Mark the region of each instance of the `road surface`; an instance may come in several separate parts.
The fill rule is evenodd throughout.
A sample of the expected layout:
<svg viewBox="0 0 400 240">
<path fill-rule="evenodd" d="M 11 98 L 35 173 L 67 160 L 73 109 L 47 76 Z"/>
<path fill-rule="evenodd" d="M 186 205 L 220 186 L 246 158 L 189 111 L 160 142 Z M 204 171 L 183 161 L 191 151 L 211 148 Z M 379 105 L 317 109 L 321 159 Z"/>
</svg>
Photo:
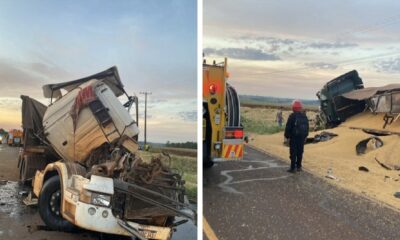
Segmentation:
<svg viewBox="0 0 400 240">
<path fill-rule="evenodd" d="M 399 212 L 363 197 L 338 188 L 304 171 L 296 174 L 287 173 L 288 164 L 256 150 L 246 146 L 245 151 L 245 159 L 241 161 L 218 162 L 211 168 L 204 171 L 203 189 L 204 229 L 203 234 L 205 239 L 297 239 L 301 240 L 326 239 L 332 240 L 341 239 L 366 240 L 371 239 L 400 239 Z"/>
<path fill-rule="evenodd" d="M 17 158 L 19 148 L 13 147 L 9 147 L 5 144 L 0 144 L 0 240 L 7 239 L 46 240 L 75 240 L 80 239 L 84 240 L 111 239 L 131 239 L 122 237 L 81 230 L 76 233 L 68 233 L 49 230 L 42 221 L 40 217 L 36 206 L 25 206 L 22 202 L 24 197 L 22 194 L 31 189 L 18 183 Z M 180 226 L 173 236 L 173 240 L 185 239 L 195 239 L 197 234 L 197 227 L 190 221 Z"/>
</svg>

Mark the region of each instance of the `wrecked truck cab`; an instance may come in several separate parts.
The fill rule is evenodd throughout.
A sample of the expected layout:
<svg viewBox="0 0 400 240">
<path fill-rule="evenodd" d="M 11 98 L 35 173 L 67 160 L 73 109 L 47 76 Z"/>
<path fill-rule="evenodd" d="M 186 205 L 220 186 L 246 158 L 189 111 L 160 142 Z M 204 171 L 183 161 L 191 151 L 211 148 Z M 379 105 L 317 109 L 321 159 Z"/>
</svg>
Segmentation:
<svg viewBox="0 0 400 240">
<path fill-rule="evenodd" d="M 323 86 L 321 90 L 317 92 L 317 96 L 320 102 L 320 111 L 317 122 L 323 128 L 328 128 L 336 126 L 345 120 L 349 117 L 361 112 L 365 109 L 366 102 L 357 100 L 350 99 L 343 97 L 343 94 L 350 92 L 357 89 L 363 89 L 364 87 L 362 79 L 359 76 L 357 71 L 353 70 L 338 77 L 328 82 Z"/>
<path fill-rule="evenodd" d="M 77 164 L 71 163 L 69 164 L 59 161 L 50 164 L 42 171 L 37 171 L 35 177 L 33 189 L 34 194 L 39 197 L 39 211 L 42 218 L 47 225 L 55 230 L 68 231 L 73 231 L 75 226 L 93 231 L 126 236 L 132 236 L 132 232 L 120 225 L 121 217 L 113 215 L 112 202 L 114 192 L 113 179 L 108 177 L 104 177 L 92 175 L 90 179 L 78 174 L 84 174 L 85 170 Z M 132 221 L 122 221 L 127 224 L 142 237 L 146 239 L 169 239 L 172 235 L 172 227 L 166 227 L 142 224 Z M 51 199 L 59 193 L 61 202 L 58 206 L 54 201 L 42 202 L 44 198 L 42 194 L 44 184 L 55 177 L 59 177 L 61 192 L 54 191 L 51 195 Z M 45 212 L 43 209 L 43 204 L 50 204 L 49 211 Z M 44 216 L 45 213 L 50 216 Z M 62 216 L 63 219 L 58 218 Z"/>
<path fill-rule="evenodd" d="M 21 159 L 30 154 L 40 163 L 29 167 L 36 170 L 33 177 L 33 191 L 39 201 L 39 212 L 44 222 L 53 229 L 71 231 L 75 226 L 94 231 L 131 236 L 141 239 L 170 239 L 174 228 L 183 222 L 174 223 L 175 216 L 182 216 L 195 221 L 196 213 L 184 200 L 184 182 L 179 174 L 164 165 L 160 158 L 153 158 L 150 163 L 143 162 L 138 153 L 137 137 L 139 133 L 137 123 L 128 112 L 134 102 L 137 110 L 137 99 L 127 95 L 119 78 L 117 69 L 113 67 L 101 73 L 66 83 L 52 84 L 43 87 L 45 97 L 51 98 L 51 104 L 46 107 L 24 95 L 23 104 L 23 119 L 27 119 L 23 125 L 27 139 L 32 138 L 29 145 L 24 145 Z M 43 147 L 53 154 L 51 159 L 45 159 L 43 154 L 35 151 Z M 129 101 L 123 105 L 117 98 L 124 93 Z M 68 91 L 62 96 L 61 88 Z M 36 149 L 29 153 L 28 149 Z"/>
</svg>

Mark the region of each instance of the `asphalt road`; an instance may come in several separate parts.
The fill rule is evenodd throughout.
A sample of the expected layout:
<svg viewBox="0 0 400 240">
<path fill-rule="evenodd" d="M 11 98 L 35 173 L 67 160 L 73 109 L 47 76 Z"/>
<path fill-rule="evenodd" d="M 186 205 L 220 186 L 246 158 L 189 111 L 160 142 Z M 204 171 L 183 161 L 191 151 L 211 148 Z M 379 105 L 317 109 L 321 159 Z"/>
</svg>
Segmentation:
<svg viewBox="0 0 400 240">
<path fill-rule="evenodd" d="M 41 219 L 39 215 L 37 206 L 25 206 L 22 201 L 24 197 L 22 194 L 30 190 L 30 188 L 17 182 L 18 178 L 17 164 L 18 148 L 10 147 L 4 144 L 0 144 L 0 240 L 6 239 L 47 240 L 74 240 L 81 239 L 85 240 L 110 239 L 131 239 L 119 236 L 109 235 L 82 230 L 75 233 L 71 233 L 52 231 L 47 228 Z M 185 239 L 196 239 L 197 229 L 195 225 L 191 221 L 179 226 L 172 239 L 174 240 Z"/>
<path fill-rule="evenodd" d="M 372 201 L 363 197 L 338 188 L 304 171 L 296 174 L 287 173 L 288 164 L 246 146 L 245 153 L 245 159 L 241 161 L 218 162 L 210 169 L 204 170 L 203 197 L 204 221 L 209 227 L 204 228 L 203 234 L 205 239 L 297 239 L 301 240 L 326 239 L 332 240 L 339 239 L 367 240 L 372 239 L 400 239 L 400 213 L 381 204 Z"/>
</svg>

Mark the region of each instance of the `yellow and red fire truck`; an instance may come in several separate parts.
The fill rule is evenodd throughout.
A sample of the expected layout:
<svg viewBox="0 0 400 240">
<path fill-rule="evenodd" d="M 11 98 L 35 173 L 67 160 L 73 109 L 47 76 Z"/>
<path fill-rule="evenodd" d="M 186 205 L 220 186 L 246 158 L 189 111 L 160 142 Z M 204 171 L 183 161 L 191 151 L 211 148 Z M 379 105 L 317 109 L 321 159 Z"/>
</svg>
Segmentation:
<svg viewBox="0 0 400 240">
<path fill-rule="evenodd" d="M 240 103 L 238 95 L 235 89 L 227 82 L 229 75 L 227 71 L 227 58 L 224 62 L 208 64 L 205 59 L 203 63 L 203 167 L 211 167 L 215 161 L 224 160 L 239 160 L 243 159 L 244 135 L 243 127 L 240 121 Z"/>
</svg>

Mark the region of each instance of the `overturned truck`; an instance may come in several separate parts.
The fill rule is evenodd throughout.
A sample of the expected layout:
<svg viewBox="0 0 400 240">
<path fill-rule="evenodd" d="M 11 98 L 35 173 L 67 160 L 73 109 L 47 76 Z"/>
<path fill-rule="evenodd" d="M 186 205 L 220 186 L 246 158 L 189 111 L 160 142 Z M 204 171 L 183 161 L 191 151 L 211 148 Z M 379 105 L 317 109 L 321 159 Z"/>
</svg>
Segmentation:
<svg viewBox="0 0 400 240">
<path fill-rule="evenodd" d="M 69 231 L 77 227 L 95 231 L 136 237 L 140 239 L 170 239 L 174 228 L 188 219 L 195 221 L 196 215 L 195 210 L 185 201 L 184 183 L 180 174 L 168 167 L 161 158 L 153 158 L 150 163 L 143 161 L 138 154 L 137 98 L 127 94 L 119 77 L 116 66 L 107 70 L 88 77 L 64 83 L 45 85 L 43 88 L 44 96 L 50 99 L 50 105 L 46 106 L 27 96 L 21 96 L 23 103 L 22 109 L 24 134 L 24 145 L 19 157 L 20 179 L 25 182 L 32 180 L 33 192 L 38 198 L 39 212 L 42 219 L 51 229 Z M 129 112 L 135 103 L 136 121 L 131 117 Z M 122 105 L 118 98 L 125 95 L 128 101 Z M 178 222 L 174 221 L 177 215 L 187 219 Z"/>
<path fill-rule="evenodd" d="M 320 111 L 317 117 L 317 124 L 322 128 L 327 128 L 334 127 L 345 121 L 348 118 L 364 111 L 369 111 L 375 114 L 383 114 L 383 124 L 382 129 L 396 121 L 400 118 L 400 84 L 390 84 L 379 87 L 369 87 L 365 88 L 362 80 L 359 76 L 357 71 L 353 70 L 338 77 L 326 83 L 321 90 L 317 92 L 317 96 L 320 102 Z"/>
<path fill-rule="evenodd" d="M 363 89 L 364 87 L 362 79 L 359 76 L 357 71 L 353 70 L 334 79 L 326 83 L 318 93 L 317 91 L 317 96 L 320 102 L 320 111 L 317 117 L 317 125 L 321 128 L 329 128 L 334 127 L 344 121 L 349 117 L 361 112 L 365 109 L 365 101 L 356 99 L 350 99 L 343 97 L 343 93 L 344 94 L 351 92 L 358 89 Z"/>
</svg>

